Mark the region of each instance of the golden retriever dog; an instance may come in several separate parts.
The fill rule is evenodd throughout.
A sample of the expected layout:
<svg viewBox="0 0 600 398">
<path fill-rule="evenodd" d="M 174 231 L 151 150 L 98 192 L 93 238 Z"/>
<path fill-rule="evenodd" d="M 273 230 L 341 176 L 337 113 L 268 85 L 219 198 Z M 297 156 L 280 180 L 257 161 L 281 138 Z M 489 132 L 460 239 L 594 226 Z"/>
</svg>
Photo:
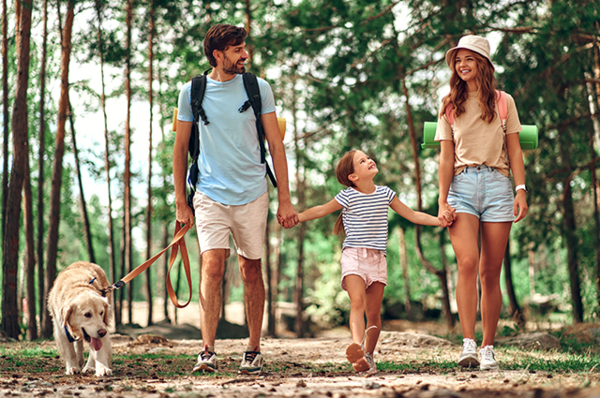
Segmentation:
<svg viewBox="0 0 600 398">
<path fill-rule="evenodd" d="M 81 261 L 72 264 L 60 273 L 49 293 L 48 302 L 48 308 L 53 320 L 55 340 L 61 355 L 66 364 L 66 374 L 70 375 L 82 372 L 95 372 L 95 376 L 105 376 L 113 374 L 110 368 L 112 349 L 108 331 L 111 320 L 112 292 L 107 294 L 106 290 L 110 285 L 103 270 L 98 265 Z M 84 341 L 88 342 L 90 347 L 88 360 L 83 370 L 84 358 Z"/>
</svg>

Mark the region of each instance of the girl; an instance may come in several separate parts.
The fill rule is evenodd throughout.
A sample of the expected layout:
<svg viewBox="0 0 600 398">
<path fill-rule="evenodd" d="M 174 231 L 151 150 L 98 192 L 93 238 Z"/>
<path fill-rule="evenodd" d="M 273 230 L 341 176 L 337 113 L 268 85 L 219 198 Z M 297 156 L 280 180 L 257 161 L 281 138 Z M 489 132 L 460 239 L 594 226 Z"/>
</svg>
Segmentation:
<svg viewBox="0 0 600 398">
<path fill-rule="evenodd" d="M 456 209 L 457 217 L 449 232 L 453 248 L 456 254 L 459 275 L 456 287 L 456 296 L 463 337 L 463 351 L 457 363 L 463 367 L 480 366 L 481 371 L 498 369 L 493 347 L 493 343 L 501 308 L 502 300 L 499 280 L 502 262 L 512 223 L 523 219 L 527 212 L 524 165 L 519 140 L 520 124 L 514 99 L 510 95 L 494 91 L 497 83 L 494 77 L 494 67 L 490 59 L 490 46 L 485 38 L 477 36 L 466 36 L 461 38 L 457 46 L 446 53 L 446 61 L 452 71 L 450 83 L 451 91 L 444 99 L 439 113 L 436 140 L 441 142 L 441 151 L 439 173 L 439 220 L 450 207 Z M 478 272 L 481 280 L 481 314 L 483 333 L 480 364 L 474 337 L 474 332 L 478 299 L 476 283 Z M 502 100 L 508 108 L 506 121 L 501 121 L 497 110 Z M 512 169 L 517 194 L 513 197 L 512 186 L 509 176 Z M 478 244 L 481 235 L 481 254 Z"/>
<path fill-rule="evenodd" d="M 300 222 L 319 218 L 338 210 L 344 209 L 334 228 L 334 233 L 339 234 L 343 227 L 346 233 L 341 260 L 342 270 L 342 288 L 347 291 L 351 302 L 350 327 L 353 342 L 346 350 L 347 359 L 351 362 L 356 372 L 368 371 L 367 374 L 377 373 L 373 355 L 381 327 L 380 310 L 384 288 L 387 283 L 386 249 L 388 226 L 387 220 L 389 207 L 408 220 L 417 224 L 437 226 L 447 226 L 452 222 L 454 214 L 452 208 L 446 208 L 445 213 L 447 220 L 442 217 L 438 220 L 433 216 L 420 212 L 415 212 L 399 201 L 394 192 L 388 187 L 374 185 L 373 180 L 378 171 L 376 163 L 360 150 L 352 150 L 344 155 L 336 167 L 336 175 L 339 182 L 348 187 L 328 203 L 308 209 L 298 215 Z M 369 327 L 365 330 L 364 313 Z"/>
</svg>

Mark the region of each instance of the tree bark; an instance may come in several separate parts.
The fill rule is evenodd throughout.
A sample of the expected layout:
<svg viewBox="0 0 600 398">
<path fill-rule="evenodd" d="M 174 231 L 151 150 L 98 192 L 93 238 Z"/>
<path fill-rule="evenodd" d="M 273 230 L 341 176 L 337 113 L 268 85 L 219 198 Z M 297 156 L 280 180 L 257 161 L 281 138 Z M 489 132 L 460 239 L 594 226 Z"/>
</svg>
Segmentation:
<svg viewBox="0 0 600 398">
<path fill-rule="evenodd" d="M 571 179 L 570 175 L 565 181 L 564 185 L 563 202 L 564 233 L 567 249 L 567 257 L 573 314 L 573 323 L 583 323 L 583 306 L 581 293 L 578 258 L 577 252 L 578 248 L 578 240 L 576 234 L 576 226 L 574 206 L 573 202 L 571 184 L 570 186 Z"/>
<path fill-rule="evenodd" d="M 525 330 L 526 322 L 524 315 L 518 303 L 516 296 L 512 279 L 512 274 L 510 254 L 510 240 L 508 240 L 506 248 L 504 258 L 504 269 L 505 281 L 506 289 L 509 300 L 509 311 L 513 320 L 517 325 L 520 330 Z"/>
<path fill-rule="evenodd" d="M 153 104 L 153 91 L 152 87 L 153 81 L 153 60 L 154 56 L 153 49 L 153 45 L 155 25 L 154 18 L 154 5 L 152 1 L 150 3 L 150 22 L 148 42 L 148 56 L 149 60 L 148 75 L 148 97 L 150 109 L 149 145 L 148 166 L 148 181 L 147 190 L 148 200 L 146 212 L 146 258 L 151 258 L 151 245 L 152 235 L 151 231 L 152 203 L 152 186 L 151 182 L 152 176 L 152 152 L 153 148 L 152 144 Z M 146 271 L 146 298 L 149 311 L 148 312 L 147 324 L 152 326 L 153 322 L 152 315 L 153 310 L 152 295 L 152 285 L 150 267 Z"/>
<path fill-rule="evenodd" d="M 422 265 L 429 271 L 434 274 L 439 278 L 443 295 L 442 299 L 443 309 L 446 315 L 446 321 L 448 330 L 452 330 L 454 326 L 454 319 L 451 312 L 449 294 L 447 280 L 447 269 L 438 270 L 426 259 L 421 249 L 421 225 L 415 225 L 415 229 L 416 249 L 418 257 Z M 406 106 L 407 120 L 413 153 L 413 160 L 415 168 L 415 184 L 417 191 L 417 210 L 422 212 L 422 193 L 420 171 L 420 165 L 418 155 L 418 146 L 411 107 L 409 101 L 409 92 L 404 78 L 401 78 L 401 84 L 406 100 Z"/>
<path fill-rule="evenodd" d="M 126 113 L 125 136 L 125 160 L 124 183 L 124 208 L 125 220 L 124 224 L 125 238 L 125 257 L 126 273 L 132 272 L 132 251 L 131 224 L 132 220 L 131 213 L 131 174 L 130 170 L 131 160 L 130 148 L 131 144 L 130 118 L 131 98 L 131 46 L 132 30 L 133 0 L 127 0 L 126 17 L 126 51 L 125 74 Z M 128 283 L 127 290 L 128 314 L 129 323 L 132 324 L 133 310 L 133 302 L 134 280 Z"/>
<path fill-rule="evenodd" d="M 267 295 L 267 331 L 268 335 L 274 337 L 275 335 L 275 320 L 274 301 L 275 297 L 273 293 L 273 274 L 271 257 L 272 251 L 270 241 L 270 235 L 271 229 L 269 220 L 267 220 L 266 228 L 265 251 L 265 265 L 266 273 Z"/>
<path fill-rule="evenodd" d="M 166 251 L 163 257 L 163 276 L 162 280 L 163 292 L 163 312 L 165 320 L 169 324 L 171 323 L 170 318 L 168 311 L 168 305 L 169 299 L 166 282 L 166 276 L 168 272 L 168 265 L 169 253 L 170 252 Z M 166 220 L 163 224 L 163 247 L 167 247 L 169 240 L 168 223 Z"/>
<path fill-rule="evenodd" d="M 23 188 L 23 207 L 24 221 L 26 240 L 25 260 L 26 266 L 26 276 L 27 284 L 26 291 L 27 313 L 28 322 L 27 323 L 27 338 L 32 341 L 38 338 L 36 316 L 35 274 L 36 261 L 35 256 L 34 231 L 32 208 L 32 197 L 30 173 L 29 160 L 29 155 L 25 162 L 25 178 Z"/>
<path fill-rule="evenodd" d="M 404 295 L 404 300 L 403 300 L 406 313 L 408 314 L 411 312 L 410 293 L 410 287 L 408 271 L 408 263 L 406 241 L 405 232 L 403 228 L 399 226 L 399 251 L 400 263 L 405 290 Z"/>
<path fill-rule="evenodd" d="M 252 21 L 251 4 L 251 0 L 245 0 L 245 28 L 247 32 L 247 37 L 251 39 L 251 25 Z M 246 45 L 246 51 L 248 54 L 248 58 L 246 62 L 246 65 L 249 70 L 252 68 L 253 61 L 254 47 L 252 44 Z"/>
<path fill-rule="evenodd" d="M 78 154 L 78 150 L 74 125 L 72 109 L 70 101 L 69 102 L 69 111 L 68 115 L 71 129 L 72 137 L 73 151 L 78 181 L 78 185 L 80 196 L 80 207 L 84 229 L 85 240 L 88 253 L 89 261 L 92 263 L 96 263 L 93 246 L 91 230 L 83 186 L 83 184 L 80 163 Z"/>
<path fill-rule="evenodd" d="M 303 270 L 305 229 L 305 224 L 302 223 L 296 227 L 297 231 L 298 256 L 297 263 L 297 270 L 295 290 L 295 298 L 297 310 L 295 329 L 297 337 L 300 338 L 304 336 L 303 298 L 304 276 Z M 294 135 L 294 143 L 296 162 L 296 182 L 298 203 L 305 203 L 304 192 L 304 183 L 302 163 L 302 157 L 299 145 L 300 139 L 297 124 L 297 103 L 295 83 L 296 79 L 292 78 L 292 100 L 291 107 Z"/>
<path fill-rule="evenodd" d="M 594 206 L 594 221 L 596 242 L 600 242 L 600 213 L 599 192 L 600 188 L 597 176 L 597 170 L 594 163 L 590 170 L 591 176 L 591 183 L 593 192 Z M 596 103 L 594 108 L 596 117 L 600 112 L 600 53 L 599 42 L 595 35 L 594 58 L 594 77 L 598 80 L 595 84 Z M 596 149 L 595 141 L 595 136 L 600 137 L 600 128 L 596 129 L 600 122 L 596 118 L 592 119 L 596 131 L 590 131 L 590 155 L 593 160 L 596 156 L 600 150 L 600 146 Z M 595 267 L 596 278 L 595 278 L 597 294 L 597 302 L 600 306 L 600 245 L 596 244 L 596 254 L 595 258 L 596 262 Z M 600 24 L 596 21 L 596 28 L 600 30 Z"/>
<path fill-rule="evenodd" d="M 59 101 L 59 105 L 56 138 L 52 177 L 50 201 L 50 209 L 48 239 L 46 254 L 45 292 L 47 292 L 52 288 L 56 275 L 56 269 L 60 215 L 60 200 L 63 165 L 65 129 L 69 100 L 69 67 L 71 51 L 71 36 L 74 17 L 74 0 L 69 0 L 65 23 L 62 36 L 61 73 L 61 93 Z M 48 338 L 52 336 L 52 325 L 45 303 L 42 322 L 42 337 Z"/>
<path fill-rule="evenodd" d="M 22 0 L 17 48 L 18 46 L 17 80 L 13 110 L 12 128 L 13 134 L 13 161 L 6 205 L 5 233 L 3 237 L 3 248 L 2 255 L 3 269 L 2 292 L 2 329 L 10 337 L 19 338 L 18 308 L 16 300 L 20 226 L 22 190 L 29 148 L 28 138 L 27 92 L 29 76 L 30 50 L 30 37 L 32 0 Z"/>
<path fill-rule="evenodd" d="M 105 145 L 104 162 L 106 178 L 108 201 L 108 206 L 107 210 L 108 216 L 109 248 L 109 265 L 111 282 L 116 282 L 118 274 L 115 258 L 114 227 L 112 213 L 112 201 L 110 167 L 110 139 L 108 127 L 106 108 L 105 82 L 104 75 L 104 43 L 102 33 L 103 19 L 101 2 L 97 0 L 95 5 L 98 21 L 97 39 L 99 47 L 100 68 L 101 76 L 101 105 L 103 116 Z M 122 313 L 120 307 L 122 302 L 115 298 L 113 310 L 115 318 L 115 322 L 116 326 L 121 325 L 121 317 Z"/>
<path fill-rule="evenodd" d="M 7 204 L 8 192 L 8 180 L 9 176 L 8 172 L 9 168 L 9 122 L 8 124 L 9 116 L 8 81 L 8 44 L 7 21 L 7 0 L 3 0 L 2 21 L 2 66 L 3 70 L 2 74 L 3 96 L 3 162 L 2 185 L 2 211 L 1 226 L 2 238 L 4 241 L 5 231 L 5 225 Z"/>
<path fill-rule="evenodd" d="M 44 0 L 43 7 L 43 25 L 42 52 L 40 76 L 40 90 L 39 121 L 40 125 L 39 136 L 38 167 L 37 217 L 37 251 L 38 289 L 38 307 L 40 310 L 40 323 L 42 316 L 42 311 L 44 308 L 45 295 L 44 284 L 44 233 L 45 229 L 44 206 L 44 185 L 45 130 L 46 124 L 45 120 L 46 78 L 47 44 L 47 33 L 48 1 Z"/>
</svg>

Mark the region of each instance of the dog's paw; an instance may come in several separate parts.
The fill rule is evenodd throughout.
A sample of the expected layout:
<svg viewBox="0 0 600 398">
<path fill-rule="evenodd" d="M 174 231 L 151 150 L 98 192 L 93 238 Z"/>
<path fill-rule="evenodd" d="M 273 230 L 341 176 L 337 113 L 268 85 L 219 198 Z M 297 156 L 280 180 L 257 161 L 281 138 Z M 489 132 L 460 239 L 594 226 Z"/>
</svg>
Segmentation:
<svg viewBox="0 0 600 398">
<path fill-rule="evenodd" d="M 96 377 L 111 376 L 112 374 L 112 370 L 109 368 L 102 365 L 101 365 L 97 367 L 95 373 Z"/>
<path fill-rule="evenodd" d="M 94 367 L 90 367 L 86 365 L 83 369 L 82 372 L 83 373 L 92 373 L 96 371 L 96 368 Z"/>
<path fill-rule="evenodd" d="M 81 368 L 76 366 L 67 366 L 65 374 L 67 375 L 71 375 L 78 374 L 81 372 Z"/>
</svg>

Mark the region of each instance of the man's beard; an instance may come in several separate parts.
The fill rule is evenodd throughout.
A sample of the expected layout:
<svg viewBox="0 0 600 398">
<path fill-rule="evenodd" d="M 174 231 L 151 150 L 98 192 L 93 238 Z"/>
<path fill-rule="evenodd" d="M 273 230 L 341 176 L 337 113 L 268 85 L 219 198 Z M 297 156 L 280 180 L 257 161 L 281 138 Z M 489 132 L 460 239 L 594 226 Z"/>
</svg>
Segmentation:
<svg viewBox="0 0 600 398">
<path fill-rule="evenodd" d="M 223 71 L 228 74 L 241 74 L 245 73 L 245 66 L 238 67 L 236 63 L 230 61 L 228 57 L 224 57 Z"/>
</svg>

